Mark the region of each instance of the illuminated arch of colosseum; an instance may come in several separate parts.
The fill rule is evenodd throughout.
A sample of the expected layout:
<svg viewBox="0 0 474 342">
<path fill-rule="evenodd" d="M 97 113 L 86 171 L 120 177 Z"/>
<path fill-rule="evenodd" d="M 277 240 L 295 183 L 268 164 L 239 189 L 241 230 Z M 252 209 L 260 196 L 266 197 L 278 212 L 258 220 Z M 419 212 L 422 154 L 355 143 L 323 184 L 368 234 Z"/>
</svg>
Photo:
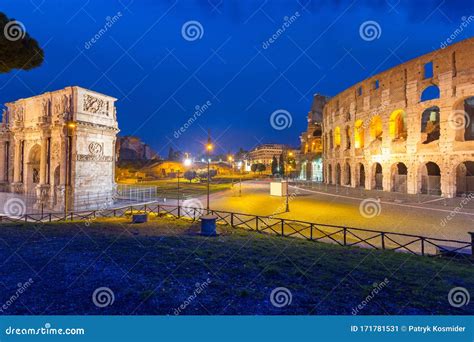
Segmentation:
<svg viewBox="0 0 474 342">
<path fill-rule="evenodd" d="M 323 108 L 323 147 L 325 183 L 414 194 L 422 193 L 452 197 L 474 191 L 474 37 L 453 45 L 424 55 L 369 78 L 345 90 L 329 100 Z"/>
</svg>

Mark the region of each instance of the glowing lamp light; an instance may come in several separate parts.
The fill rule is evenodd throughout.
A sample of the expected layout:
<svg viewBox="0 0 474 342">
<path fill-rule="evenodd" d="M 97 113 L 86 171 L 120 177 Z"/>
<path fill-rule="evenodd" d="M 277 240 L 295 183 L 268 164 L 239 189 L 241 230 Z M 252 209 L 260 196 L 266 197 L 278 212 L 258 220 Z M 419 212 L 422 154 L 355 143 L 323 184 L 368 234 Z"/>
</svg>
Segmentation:
<svg viewBox="0 0 474 342">
<path fill-rule="evenodd" d="M 188 167 L 192 165 L 192 160 L 190 158 L 186 158 L 184 161 L 184 166 Z"/>
<path fill-rule="evenodd" d="M 211 151 L 213 149 L 213 145 L 209 143 L 206 145 L 206 149 L 209 151 Z"/>
</svg>

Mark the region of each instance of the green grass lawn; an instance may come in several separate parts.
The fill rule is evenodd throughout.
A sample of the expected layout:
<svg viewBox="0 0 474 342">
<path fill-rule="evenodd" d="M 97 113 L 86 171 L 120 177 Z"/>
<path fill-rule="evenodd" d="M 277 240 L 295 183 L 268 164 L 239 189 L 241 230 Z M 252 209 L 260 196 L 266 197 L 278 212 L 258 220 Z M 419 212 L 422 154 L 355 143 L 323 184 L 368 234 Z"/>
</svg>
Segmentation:
<svg viewBox="0 0 474 342">
<path fill-rule="evenodd" d="M 156 186 L 157 188 L 157 196 L 172 199 L 178 199 L 178 183 L 177 178 L 174 179 L 166 179 L 151 181 L 137 183 L 132 185 L 135 186 L 145 187 Z M 207 183 L 203 182 L 195 182 L 197 181 L 190 182 L 182 177 L 179 183 L 180 187 L 180 191 L 179 191 L 181 198 L 190 198 L 205 195 L 207 192 Z M 238 186 L 238 179 L 234 179 L 230 178 L 225 178 L 223 179 L 215 180 L 211 181 L 210 188 L 210 192 L 212 193 L 231 189 L 233 182 L 234 186 Z"/>
<path fill-rule="evenodd" d="M 448 303 L 448 292 L 455 287 L 464 287 L 473 293 L 474 284 L 473 260 L 417 256 L 403 253 L 344 247 L 292 238 L 285 238 L 221 226 L 218 237 L 211 238 L 198 235 L 198 225 L 189 221 L 160 217 L 145 224 L 133 225 L 125 218 L 83 222 L 45 224 L 40 226 L 29 224 L 2 224 L 0 230 L 1 286 L 0 303 L 10 303 L 0 314 L 197 314 L 352 314 L 359 305 L 358 314 L 474 314 L 474 303 L 456 309 Z M 100 287 L 110 288 L 115 296 L 111 305 L 99 309 L 92 301 L 93 292 Z M 272 304 L 271 293 L 275 288 L 286 288 L 291 295 L 291 303 L 281 307 Z M 33 284 L 11 303 L 19 284 L 32 278 Z M 374 289 L 383 282 L 383 286 L 374 295 Z"/>
</svg>

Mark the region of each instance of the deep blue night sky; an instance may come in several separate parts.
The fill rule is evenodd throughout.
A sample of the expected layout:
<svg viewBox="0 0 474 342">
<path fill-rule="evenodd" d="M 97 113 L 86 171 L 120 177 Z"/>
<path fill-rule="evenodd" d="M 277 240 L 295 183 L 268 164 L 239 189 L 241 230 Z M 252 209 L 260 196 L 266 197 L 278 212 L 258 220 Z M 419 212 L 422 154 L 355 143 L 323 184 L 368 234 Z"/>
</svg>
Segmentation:
<svg viewBox="0 0 474 342">
<path fill-rule="evenodd" d="M 45 51 L 45 62 L 41 67 L 28 72 L 14 72 L 0 76 L 0 104 L 74 84 L 117 97 L 118 117 L 122 135 L 137 135 L 166 157 L 170 144 L 177 150 L 199 152 L 208 128 L 216 140 L 219 154 L 234 150 L 239 147 L 250 148 L 261 142 L 281 142 L 298 146 L 298 136 L 306 128 L 306 118 L 314 92 L 331 96 L 373 74 L 438 48 L 461 25 L 463 18 L 474 14 L 473 1 L 301 1 L 138 0 L 3 0 L 0 11 L 22 22 L 31 36 L 38 40 Z M 270 124 L 270 115 L 279 108 L 291 112 L 292 126 L 283 130 L 274 130 Z M 203 37 L 194 41 L 184 40 L 181 31 L 183 24 L 191 20 L 199 21 L 203 28 Z M 195 106 L 211 101 L 211 106 L 177 140 L 173 135 L 193 114 Z M 378 22 L 381 29 L 380 38 L 370 41 L 363 40 L 359 33 L 360 24 L 370 20 Z M 112 17 L 120 11 L 121 17 L 87 50 L 84 45 L 105 26 L 107 17 Z M 292 24 L 266 50 L 261 46 L 283 25 L 284 17 L 296 16 Z M 454 41 L 470 37 L 474 32 L 474 21 Z"/>
</svg>

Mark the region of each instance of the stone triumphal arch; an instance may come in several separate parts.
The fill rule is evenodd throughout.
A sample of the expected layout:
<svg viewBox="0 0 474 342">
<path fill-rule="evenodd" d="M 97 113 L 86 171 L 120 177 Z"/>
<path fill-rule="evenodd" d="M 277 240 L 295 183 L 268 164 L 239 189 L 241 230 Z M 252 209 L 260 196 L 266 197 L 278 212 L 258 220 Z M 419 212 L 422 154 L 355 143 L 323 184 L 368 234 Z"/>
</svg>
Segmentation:
<svg viewBox="0 0 474 342">
<path fill-rule="evenodd" d="M 76 210 L 93 207 L 106 206 L 112 203 L 115 186 L 114 178 L 115 162 L 115 143 L 118 130 L 115 105 L 115 98 L 75 86 L 8 103 L 3 114 L 0 132 L 0 190 L 24 195 L 34 199 L 34 206 L 58 210 Z"/>
</svg>

